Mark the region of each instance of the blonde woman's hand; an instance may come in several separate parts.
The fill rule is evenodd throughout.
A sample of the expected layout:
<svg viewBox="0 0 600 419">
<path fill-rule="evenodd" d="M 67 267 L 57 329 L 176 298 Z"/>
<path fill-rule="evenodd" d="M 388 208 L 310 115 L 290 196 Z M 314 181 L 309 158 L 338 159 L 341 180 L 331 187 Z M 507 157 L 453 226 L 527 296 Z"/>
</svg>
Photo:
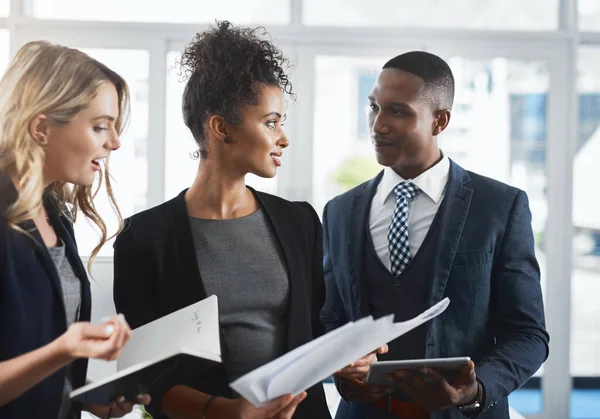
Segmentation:
<svg viewBox="0 0 600 419">
<path fill-rule="evenodd" d="M 70 325 L 67 331 L 57 339 L 57 342 L 63 352 L 71 359 L 88 358 L 108 360 L 115 360 L 119 355 L 126 342 L 130 339 L 132 332 L 129 326 L 122 315 L 118 315 L 110 318 L 99 325 L 94 325 L 88 322 L 77 322 Z"/>
</svg>

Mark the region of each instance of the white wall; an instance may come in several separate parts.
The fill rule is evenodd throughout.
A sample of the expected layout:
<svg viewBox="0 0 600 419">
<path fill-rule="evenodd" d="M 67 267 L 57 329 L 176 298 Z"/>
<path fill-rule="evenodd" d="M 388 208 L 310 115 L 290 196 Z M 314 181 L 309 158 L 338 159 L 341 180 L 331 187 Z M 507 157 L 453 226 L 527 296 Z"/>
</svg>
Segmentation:
<svg viewBox="0 0 600 419">
<path fill-rule="evenodd" d="M 90 276 L 88 272 L 91 285 L 92 301 L 92 323 L 98 323 L 105 317 L 115 315 L 115 310 L 112 296 L 113 276 L 113 267 L 112 258 L 104 257 L 95 259 Z M 90 360 L 88 371 L 88 378 L 94 380 L 100 379 L 115 372 L 116 370 L 116 361 L 112 361 L 108 362 L 99 360 Z M 87 257 L 83 261 L 87 267 Z"/>
</svg>

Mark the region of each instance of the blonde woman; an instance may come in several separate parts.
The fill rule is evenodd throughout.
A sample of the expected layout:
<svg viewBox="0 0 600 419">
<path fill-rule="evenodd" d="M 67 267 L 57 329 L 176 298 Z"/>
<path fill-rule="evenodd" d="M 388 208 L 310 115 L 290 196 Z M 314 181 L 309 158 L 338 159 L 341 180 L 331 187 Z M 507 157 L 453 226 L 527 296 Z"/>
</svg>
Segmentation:
<svg viewBox="0 0 600 419">
<path fill-rule="evenodd" d="M 91 261 L 107 238 L 106 227 L 92 200 L 95 178 L 105 181 L 110 199 L 114 205 L 106 163 L 111 152 L 119 148 L 119 137 L 128 113 L 129 102 L 127 85 L 119 75 L 80 51 L 43 42 L 32 42 L 20 49 L 0 83 L 0 418 L 79 418 L 82 408 L 100 417 L 121 417 L 132 409 L 133 404 L 120 398 L 108 406 L 78 406 L 69 404 L 68 391 L 85 383 L 88 358 L 114 360 L 131 335 L 130 328 L 116 317 L 100 325 L 90 325 L 91 306 L 90 285 L 77 251 L 71 220 L 81 212 L 100 228 L 102 237 L 92 256 Z M 149 397 L 143 394 L 137 402 L 148 403 Z"/>
</svg>

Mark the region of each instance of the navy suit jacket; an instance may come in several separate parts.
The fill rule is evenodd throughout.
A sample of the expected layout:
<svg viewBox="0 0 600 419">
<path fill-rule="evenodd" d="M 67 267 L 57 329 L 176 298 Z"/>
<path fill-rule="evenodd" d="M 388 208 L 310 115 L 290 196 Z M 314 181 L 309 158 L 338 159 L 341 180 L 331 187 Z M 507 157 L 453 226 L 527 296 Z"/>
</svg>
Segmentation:
<svg viewBox="0 0 600 419">
<path fill-rule="evenodd" d="M 16 198 L 16 192 L 7 175 L 0 173 L 0 361 L 5 361 L 35 350 L 53 341 L 67 330 L 67 323 L 59 275 L 41 236 L 35 228 L 33 222 L 26 222 L 19 225 L 29 231 L 35 242 L 27 236 L 10 228 L 4 215 L 8 207 Z M 5 419 L 38 418 L 57 418 L 59 411 L 67 368 L 63 368 L 45 379 L 18 398 L 0 408 L 0 418 Z M 46 198 L 44 204 L 57 234 L 65 244 L 67 255 L 76 275 L 80 278 L 82 287 L 82 298 L 80 310 L 80 321 L 89 321 L 91 314 L 91 302 L 90 285 L 84 268 L 78 255 L 71 221 L 56 208 L 52 199 Z M 74 361 L 73 368 L 73 389 L 85 384 L 87 368 L 87 359 Z"/>
<path fill-rule="evenodd" d="M 530 213 L 527 196 L 523 191 L 488 178 L 467 171 L 451 161 L 449 178 L 443 202 L 435 217 L 440 217 L 438 231 L 427 233 L 440 235 L 431 263 L 436 267 L 427 303 L 429 307 L 447 296 L 451 301 L 448 309 L 429 324 L 425 351 L 427 358 L 462 356 L 470 356 L 476 364 L 476 373 L 484 388 L 485 402 L 480 418 L 508 419 L 508 395 L 529 379 L 547 358 L 549 338 L 545 326 L 539 267 L 535 255 Z M 372 198 L 382 177 L 382 172 L 377 177 L 330 201 L 324 211 L 324 265 L 326 285 L 326 300 L 321 316 L 328 331 L 369 314 L 364 258 L 367 241 L 368 221 Z M 465 418 L 456 408 L 431 413 L 431 419 Z M 355 417 L 353 403 L 341 402 L 339 417 Z"/>
</svg>

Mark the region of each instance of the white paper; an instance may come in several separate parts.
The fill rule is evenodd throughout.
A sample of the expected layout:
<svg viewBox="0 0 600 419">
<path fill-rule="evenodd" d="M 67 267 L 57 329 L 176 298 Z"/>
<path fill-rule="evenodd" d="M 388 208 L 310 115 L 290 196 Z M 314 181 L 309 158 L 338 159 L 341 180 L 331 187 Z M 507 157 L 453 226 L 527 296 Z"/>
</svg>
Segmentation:
<svg viewBox="0 0 600 419">
<path fill-rule="evenodd" d="M 197 354 L 208 353 L 216 355 L 220 358 L 221 353 L 220 346 L 220 341 L 218 307 L 218 296 L 214 295 L 176 311 L 149 323 L 134 330 L 131 338 L 124 347 L 117 362 L 117 367 L 119 371 L 145 361 L 163 357 L 167 354 L 178 352 L 184 348 Z"/>
<path fill-rule="evenodd" d="M 404 322 L 393 323 L 393 314 L 374 320 L 371 316 L 347 324 L 308 343 L 303 345 L 239 378 L 230 385 L 233 389 L 257 407 L 285 394 L 298 394 L 327 378 L 340 369 L 424 323 L 432 319 L 443 312 L 449 304 L 447 297 L 415 318 Z"/>
</svg>

